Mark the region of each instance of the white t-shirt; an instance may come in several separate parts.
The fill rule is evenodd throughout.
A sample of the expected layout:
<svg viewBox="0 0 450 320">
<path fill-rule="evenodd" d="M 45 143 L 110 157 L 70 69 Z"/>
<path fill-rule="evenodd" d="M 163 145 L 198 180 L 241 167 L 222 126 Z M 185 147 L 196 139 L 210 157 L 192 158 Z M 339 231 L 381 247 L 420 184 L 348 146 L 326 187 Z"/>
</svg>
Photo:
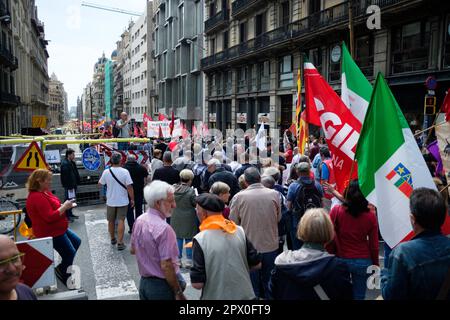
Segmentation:
<svg viewBox="0 0 450 320">
<path fill-rule="evenodd" d="M 103 185 L 107 184 L 107 195 L 106 193 L 107 200 L 106 205 L 112 207 L 118 207 L 127 206 L 129 203 L 128 194 L 127 190 L 120 185 L 114 178 L 109 170 L 111 169 L 118 180 L 122 182 L 126 187 L 133 184 L 129 171 L 123 168 L 119 167 L 113 167 L 104 171 L 99 181 L 99 183 Z"/>
</svg>

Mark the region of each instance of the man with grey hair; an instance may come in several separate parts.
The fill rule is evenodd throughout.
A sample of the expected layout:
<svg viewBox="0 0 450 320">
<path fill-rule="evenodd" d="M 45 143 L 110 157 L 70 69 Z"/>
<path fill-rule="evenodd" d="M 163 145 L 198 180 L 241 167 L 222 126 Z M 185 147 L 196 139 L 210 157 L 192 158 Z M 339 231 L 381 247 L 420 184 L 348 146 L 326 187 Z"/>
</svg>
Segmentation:
<svg viewBox="0 0 450 320">
<path fill-rule="evenodd" d="M 223 165 L 221 165 L 220 161 L 213 157 L 208 163 L 208 172 L 211 174 L 208 180 L 208 184 L 209 190 L 215 182 L 220 181 L 227 184 L 230 188 L 231 198 L 240 191 L 238 180 L 230 171 L 225 169 Z"/>
<path fill-rule="evenodd" d="M 270 277 L 270 273 L 274 266 L 274 262 L 278 252 L 279 243 L 278 232 L 278 223 L 281 218 L 281 213 L 280 198 L 278 192 L 264 187 L 261 183 L 261 179 L 260 172 L 255 168 L 247 168 L 244 173 L 245 180 L 248 188 L 238 193 L 233 199 L 230 206 L 231 210 L 229 219 L 242 226 L 250 241 L 254 246 L 258 252 L 262 253 L 262 266 L 261 270 L 251 271 L 251 277 L 253 288 L 257 297 L 268 298 L 268 286 Z"/>
<path fill-rule="evenodd" d="M 149 174 L 147 168 L 137 162 L 137 157 L 133 154 L 129 154 L 127 157 L 127 161 L 124 166 L 125 169 L 129 171 L 131 178 L 133 182 L 133 186 L 135 205 L 133 209 L 129 204 L 127 214 L 127 220 L 129 228 L 128 234 L 129 233 L 131 234 L 134 222 L 136 218 L 142 214 L 143 210 L 143 191 L 144 187 L 147 183 L 147 178 Z"/>
<path fill-rule="evenodd" d="M 180 182 L 179 171 L 174 168 L 173 169 L 172 163 L 173 165 L 172 158 L 172 154 L 170 151 L 166 151 L 163 155 L 163 167 L 156 170 L 155 171 L 152 178 L 153 181 L 158 180 L 166 182 L 171 185 L 172 185 L 176 184 Z"/>
<path fill-rule="evenodd" d="M 184 300 L 186 299 L 183 293 L 183 285 L 178 278 L 179 270 L 178 250 L 176 236 L 173 229 L 165 220 L 171 216 L 173 210 L 176 206 L 174 194 L 175 190 L 174 187 L 162 181 L 156 180 L 144 188 L 144 196 L 149 208 L 147 212 L 136 219 L 131 238 L 131 253 L 136 255 L 139 272 L 141 276 L 139 288 L 140 300 Z"/>
<path fill-rule="evenodd" d="M 117 138 L 130 138 L 131 134 L 130 133 L 131 131 L 129 123 L 131 119 L 129 119 L 127 114 L 126 112 L 122 112 L 120 116 L 120 118 L 117 122 L 115 126 L 119 131 Z M 118 149 L 121 150 L 128 150 L 129 144 L 128 142 L 119 142 L 118 145 Z"/>
<path fill-rule="evenodd" d="M 124 250 L 126 247 L 123 241 L 124 231 L 125 227 L 124 222 L 128 209 L 128 205 L 134 208 L 134 196 L 133 183 L 129 171 L 121 167 L 121 161 L 122 157 L 120 153 L 114 153 L 111 158 L 112 167 L 107 170 L 104 170 L 98 184 L 102 186 L 107 185 L 107 193 L 106 198 L 108 227 L 111 238 L 111 244 L 113 245 L 118 244 L 118 250 Z M 118 219 L 117 234 L 117 240 L 115 234 L 115 223 Z"/>
</svg>

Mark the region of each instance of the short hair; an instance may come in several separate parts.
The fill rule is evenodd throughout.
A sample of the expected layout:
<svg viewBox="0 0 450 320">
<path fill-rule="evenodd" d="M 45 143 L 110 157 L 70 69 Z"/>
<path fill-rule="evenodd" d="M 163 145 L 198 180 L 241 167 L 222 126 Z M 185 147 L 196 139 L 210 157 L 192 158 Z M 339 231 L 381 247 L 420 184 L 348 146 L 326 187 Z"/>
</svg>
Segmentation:
<svg viewBox="0 0 450 320">
<path fill-rule="evenodd" d="M 120 164 L 122 159 L 122 155 L 120 153 L 116 152 L 114 152 L 111 157 L 111 164 L 116 165 Z"/>
<path fill-rule="evenodd" d="M 277 168 L 273 167 L 266 167 L 268 168 L 264 168 L 263 175 L 264 176 L 270 176 L 276 181 L 278 181 L 280 178 L 280 172 Z"/>
<path fill-rule="evenodd" d="M 226 194 L 224 193 L 230 192 L 230 187 L 225 183 L 220 181 L 216 181 L 211 187 L 209 192 L 217 195 Z"/>
<path fill-rule="evenodd" d="M 170 151 L 166 151 L 165 153 L 164 151 L 163 157 L 163 161 L 166 162 L 172 162 L 172 152 Z"/>
<path fill-rule="evenodd" d="M 200 144 L 196 143 L 194 143 L 193 148 L 195 154 L 200 153 L 198 152 L 202 151 L 202 148 Z"/>
<path fill-rule="evenodd" d="M 137 160 L 137 159 L 136 155 L 130 153 L 129 155 L 128 153 L 127 160 L 127 161 L 136 162 Z"/>
<path fill-rule="evenodd" d="M 38 191 L 40 188 L 40 183 L 46 180 L 47 178 L 52 177 L 52 172 L 46 169 L 38 169 L 34 171 L 33 171 L 29 177 L 28 178 L 26 185 L 29 192 L 34 191 Z"/>
<path fill-rule="evenodd" d="M 325 209 L 321 208 L 316 208 L 312 209 L 308 209 L 303 216 L 298 226 L 297 233 L 297 238 L 305 242 L 308 242 L 321 244 L 325 244 L 331 241 L 334 237 L 334 227 L 329 215 Z"/>
<path fill-rule="evenodd" d="M 253 167 L 248 167 L 244 172 L 244 177 L 247 184 L 249 185 L 262 182 L 261 181 L 261 176 L 259 170 Z"/>
<path fill-rule="evenodd" d="M 72 149 L 70 148 L 69 148 L 67 149 L 65 155 L 67 159 L 68 157 L 68 156 L 76 152 Z"/>
<path fill-rule="evenodd" d="M 175 191 L 174 187 L 170 185 L 166 182 L 158 180 L 156 180 L 144 187 L 144 197 L 146 202 L 149 206 L 149 207 L 153 208 L 156 202 L 162 200 L 167 199 L 169 193 L 174 193 Z"/>
<path fill-rule="evenodd" d="M 213 156 L 214 158 L 219 160 L 220 162 L 223 158 L 223 154 L 222 151 L 215 151 L 213 154 Z"/>
<path fill-rule="evenodd" d="M 308 156 L 304 155 L 303 155 L 299 157 L 298 163 L 304 163 L 302 162 L 310 163 L 310 160 Z"/>
<path fill-rule="evenodd" d="M 416 223 L 420 225 L 423 228 L 427 230 L 439 231 L 445 220 L 446 216 L 446 206 L 443 198 L 440 193 L 434 190 L 426 188 L 418 188 L 413 191 L 410 198 L 410 209 L 411 213 L 415 218 Z"/>
<path fill-rule="evenodd" d="M 182 182 L 186 183 L 193 180 L 194 179 L 194 175 L 192 171 L 193 170 L 187 169 L 183 169 L 179 174 L 181 181 Z"/>
<path fill-rule="evenodd" d="M 239 186 L 241 190 L 243 190 L 247 188 L 247 186 L 244 175 L 243 173 L 240 177 L 239 175 L 238 182 Z"/>
<path fill-rule="evenodd" d="M 262 183 L 264 187 L 271 189 L 273 189 L 276 183 L 275 179 L 271 176 L 263 176 L 261 179 L 261 183 Z"/>
<path fill-rule="evenodd" d="M 319 152 L 321 156 L 323 156 L 327 158 L 330 158 L 331 156 L 330 152 L 328 148 L 329 147 L 323 146 L 325 147 L 321 147 Z"/>
<path fill-rule="evenodd" d="M 217 166 L 221 165 L 221 163 L 218 159 L 214 158 L 213 158 L 209 160 L 207 164 L 208 166 L 212 166 L 213 165 Z"/>
<path fill-rule="evenodd" d="M 162 152 L 163 151 L 159 149 L 155 149 L 153 152 L 153 156 L 157 158 L 161 157 Z"/>
</svg>

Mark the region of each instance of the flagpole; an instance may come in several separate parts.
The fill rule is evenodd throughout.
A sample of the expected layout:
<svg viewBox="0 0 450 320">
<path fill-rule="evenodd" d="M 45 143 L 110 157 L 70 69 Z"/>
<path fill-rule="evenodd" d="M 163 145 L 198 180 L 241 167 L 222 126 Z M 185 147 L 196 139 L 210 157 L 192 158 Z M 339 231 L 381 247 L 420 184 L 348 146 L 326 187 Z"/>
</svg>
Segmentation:
<svg viewBox="0 0 450 320">
<path fill-rule="evenodd" d="M 443 125 L 447 123 L 447 121 L 445 121 L 443 122 L 438 124 L 434 124 L 428 128 L 420 131 L 414 134 L 414 136 L 417 136 L 423 134 L 423 133 L 432 129 Z M 436 118 L 437 120 L 437 117 Z M 435 121 L 436 123 L 436 120 Z"/>
</svg>

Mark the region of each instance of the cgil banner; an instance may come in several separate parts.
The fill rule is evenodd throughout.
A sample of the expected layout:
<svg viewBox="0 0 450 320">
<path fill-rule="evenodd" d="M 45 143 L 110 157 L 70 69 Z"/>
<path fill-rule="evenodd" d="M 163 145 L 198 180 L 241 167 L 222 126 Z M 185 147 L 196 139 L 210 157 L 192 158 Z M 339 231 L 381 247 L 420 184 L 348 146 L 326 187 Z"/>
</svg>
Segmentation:
<svg viewBox="0 0 450 320">
<path fill-rule="evenodd" d="M 170 131 L 170 124 L 171 122 L 167 120 L 163 121 L 148 121 L 147 137 L 159 137 L 160 133 L 160 127 L 164 138 L 171 138 Z M 172 136 L 181 136 L 182 134 L 182 129 L 180 121 L 180 119 L 176 119 L 174 122 L 174 128 Z"/>
</svg>

